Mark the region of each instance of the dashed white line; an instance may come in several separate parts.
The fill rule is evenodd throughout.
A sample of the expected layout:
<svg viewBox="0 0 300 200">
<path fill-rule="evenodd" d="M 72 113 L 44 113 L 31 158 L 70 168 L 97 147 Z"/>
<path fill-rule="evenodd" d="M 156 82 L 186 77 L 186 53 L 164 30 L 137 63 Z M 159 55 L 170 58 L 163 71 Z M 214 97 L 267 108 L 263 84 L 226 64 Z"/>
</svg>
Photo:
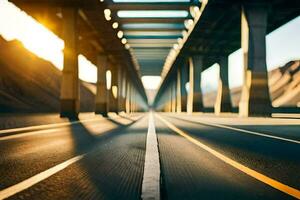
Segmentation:
<svg viewBox="0 0 300 200">
<path fill-rule="evenodd" d="M 84 157 L 84 154 L 72 158 L 47 170 L 42 172 L 27 179 L 21 182 L 7 188 L 0 191 L 0 200 L 5 199 L 14 195 L 25 190 L 30 187 L 44 180 L 58 172 L 64 169 L 74 163 L 78 161 Z"/>
<path fill-rule="evenodd" d="M 145 157 L 144 172 L 142 186 L 142 193 L 141 198 L 144 200 L 159 200 L 160 198 L 160 164 L 159 159 L 158 144 L 157 139 L 154 122 L 153 114 L 154 113 L 150 112 L 149 117 L 149 121 L 147 137 L 146 146 L 146 153 Z"/>
</svg>

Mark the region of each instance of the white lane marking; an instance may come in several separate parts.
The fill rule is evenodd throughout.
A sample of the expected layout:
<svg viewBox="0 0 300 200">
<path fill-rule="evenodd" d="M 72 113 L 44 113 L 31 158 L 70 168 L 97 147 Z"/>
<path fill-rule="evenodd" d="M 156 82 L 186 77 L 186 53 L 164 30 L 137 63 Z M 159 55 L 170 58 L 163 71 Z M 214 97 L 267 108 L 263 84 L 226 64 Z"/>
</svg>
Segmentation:
<svg viewBox="0 0 300 200">
<path fill-rule="evenodd" d="M 0 130 L 0 141 L 6 140 L 19 138 L 27 136 L 30 136 L 35 134 L 46 133 L 56 132 L 58 130 L 56 129 L 47 129 L 45 128 L 59 128 L 64 127 L 70 125 L 82 123 L 86 122 L 97 121 L 102 121 L 106 120 L 103 118 L 99 118 L 101 119 L 89 119 L 71 122 L 67 122 L 51 124 L 41 125 L 26 127 L 20 128 L 16 128 L 10 129 Z M 17 133 L 16 133 L 12 135 L 4 136 L 1 137 L 1 134 L 9 133 L 13 133 L 15 132 L 20 132 L 22 133 Z M 136 119 L 133 120 L 136 121 L 143 117 L 144 116 L 140 116 Z M 114 119 L 117 117 L 110 117 L 110 119 Z M 24 133 L 23 133 L 21 131 L 29 131 Z M 46 130 L 39 130 L 41 129 L 46 129 Z"/>
<path fill-rule="evenodd" d="M 280 140 L 293 143 L 300 144 L 300 141 L 286 138 L 282 137 L 276 136 L 271 135 L 257 132 L 243 129 L 237 128 L 232 127 L 224 125 L 212 123 L 202 122 L 204 121 L 199 121 L 191 119 L 185 119 L 187 120 L 210 126 L 212 126 L 220 128 L 232 130 L 236 131 L 250 134 L 265 137 Z M 177 117 L 175 118 L 179 119 L 181 118 Z"/>
<path fill-rule="evenodd" d="M 84 122 L 92 121 L 105 120 L 101 118 L 102 119 L 89 119 L 77 121 L 69 122 L 56 123 L 52 124 L 48 124 L 32 126 L 17 128 L 8 129 L 0 130 L 0 135 L 3 134 L 16 132 L 27 131 L 33 131 L 41 129 L 50 128 L 56 128 L 69 125 L 76 124 Z"/>
<path fill-rule="evenodd" d="M 61 129 L 48 129 L 50 130 L 45 130 L 35 131 L 23 133 L 17 134 L 6 136 L 0 137 L 0 141 L 8 140 L 13 139 L 19 138 L 27 136 L 36 135 L 34 134 L 49 133 L 56 132 Z"/>
<path fill-rule="evenodd" d="M 77 156 L 70 159 L 66 161 L 51 168 L 21 182 L 7 188 L 0 191 L 0 199 L 5 199 L 25 190 L 34 185 L 44 180 L 67 167 L 83 158 L 86 155 L 84 154 Z"/>
<path fill-rule="evenodd" d="M 142 193 L 141 198 L 144 200 L 159 200 L 160 198 L 160 164 L 159 159 L 158 144 L 157 139 L 154 122 L 153 114 L 154 113 L 150 112 L 149 117 L 149 121 L 147 137 L 146 148 L 145 162 L 144 167 L 144 172 L 142 186 Z"/>
<path fill-rule="evenodd" d="M 156 116 L 172 130 L 178 134 L 182 136 L 194 144 L 205 150 L 210 153 L 217 158 L 237 169 L 258 180 L 274 188 L 294 197 L 298 199 L 300 199 L 300 190 L 296 189 L 269 177 L 250 168 L 230 158 L 223 154 L 204 144 L 199 141 L 191 136 L 186 132 L 183 131 L 165 119 L 158 115 Z"/>
</svg>

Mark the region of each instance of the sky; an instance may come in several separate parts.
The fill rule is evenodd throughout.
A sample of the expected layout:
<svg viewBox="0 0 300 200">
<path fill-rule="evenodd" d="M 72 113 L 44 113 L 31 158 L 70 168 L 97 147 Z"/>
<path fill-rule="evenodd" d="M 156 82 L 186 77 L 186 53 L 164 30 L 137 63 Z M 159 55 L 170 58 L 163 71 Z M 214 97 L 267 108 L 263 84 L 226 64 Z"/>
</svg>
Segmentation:
<svg viewBox="0 0 300 200">
<path fill-rule="evenodd" d="M 63 54 L 64 42 L 41 24 L 11 3 L 6 0 L 0 0 L 0 34 L 5 40 L 10 41 L 16 39 L 23 43 L 24 47 L 33 53 L 42 58 L 49 61 L 61 71 L 63 67 Z M 300 45 L 300 17 L 297 18 L 269 34 L 266 39 L 267 45 L 267 62 L 268 70 L 271 70 L 286 63 L 291 60 L 300 59 L 299 47 Z M 243 81 L 242 58 L 242 54 L 241 50 L 237 50 L 229 56 L 229 81 L 230 89 L 241 85 Z M 206 93 L 217 89 L 219 64 L 215 64 L 202 73 L 202 89 L 204 93 Z M 85 81 L 95 83 L 97 78 L 96 66 L 86 59 L 83 55 L 79 55 L 79 78 Z M 142 81 L 146 89 L 155 89 L 158 87 L 161 80 L 159 76 L 153 76 L 149 77 L 142 77 Z"/>
<path fill-rule="evenodd" d="M 266 37 L 266 45 L 267 67 L 269 71 L 283 65 L 292 60 L 300 59 L 300 52 L 299 48 L 300 44 L 300 15 L 298 17 L 270 33 Z M 243 81 L 243 63 L 242 50 L 238 48 L 238 50 L 229 55 L 229 84 L 230 88 L 234 88 L 242 85 Z M 203 93 L 205 93 L 217 90 L 219 66 L 218 64 L 215 64 L 209 68 L 202 73 L 202 80 L 201 84 Z"/>
<path fill-rule="evenodd" d="M 63 40 L 58 37 L 41 24 L 21 10 L 13 4 L 5 0 L 0 0 L 0 34 L 5 40 L 9 41 L 17 39 L 23 44 L 25 48 L 40 57 L 51 62 L 54 66 L 60 70 L 62 70 L 63 66 L 63 54 L 64 44 Z M 95 66 L 82 55 L 78 55 L 79 69 L 79 78 L 85 81 L 95 83 L 97 80 L 97 70 Z"/>
</svg>

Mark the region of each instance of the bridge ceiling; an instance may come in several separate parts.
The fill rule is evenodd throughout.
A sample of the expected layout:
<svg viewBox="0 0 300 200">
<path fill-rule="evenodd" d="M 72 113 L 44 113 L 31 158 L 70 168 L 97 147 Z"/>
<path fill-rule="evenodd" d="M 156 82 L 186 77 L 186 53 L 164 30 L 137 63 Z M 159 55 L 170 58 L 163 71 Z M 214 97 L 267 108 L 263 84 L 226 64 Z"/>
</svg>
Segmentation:
<svg viewBox="0 0 300 200">
<path fill-rule="evenodd" d="M 130 50 L 133 56 L 135 57 L 140 68 L 141 75 L 160 75 L 165 61 L 171 50 L 178 41 L 182 39 L 183 35 L 192 19 L 190 12 L 191 7 L 195 6 L 199 6 L 200 2 L 191 0 L 108 0 L 108 7 L 111 11 L 113 19 L 117 22 L 116 27 L 121 30 L 120 37 L 124 37 L 123 41 Z"/>
<path fill-rule="evenodd" d="M 204 56 L 204 67 L 206 68 L 217 62 L 220 56 L 227 56 L 241 47 L 241 1 L 223 0 L 209 0 L 207 5 L 193 31 L 188 38 L 179 55 L 184 58 L 194 54 Z M 294 18 L 300 15 L 300 1 L 294 0 L 289 1 L 279 0 L 274 0 L 270 1 L 264 0 L 266 1 L 257 1 L 260 3 L 267 3 L 266 10 L 268 13 L 268 22 L 267 33 L 271 32 Z"/>
<path fill-rule="evenodd" d="M 170 58 L 168 63 L 164 65 L 163 73 L 163 80 L 160 86 L 156 100 L 157 100 L 169 83 L 174 79 L 175 81 L 176 69 L 187 63 L 187 58 L 192 55 L 203 55 L 203 67 L 205 69 L 216 63 L 221 56 L 227 56 L 241 47 L 241 13 L 242 3 L 266 3 L 266 12 L 268 12 L 268 22 L 267 33 L 269 33 L 286 23 L 300 15 L 300 0 L 292 0 L 288 1 L 284 0 L 208 0 L 206 4 L 202 4 L 204 8 L 200 15 L 199 19 L 195 20 L 195 25 L 185 41 L 176 54 Z"/>
</svg>

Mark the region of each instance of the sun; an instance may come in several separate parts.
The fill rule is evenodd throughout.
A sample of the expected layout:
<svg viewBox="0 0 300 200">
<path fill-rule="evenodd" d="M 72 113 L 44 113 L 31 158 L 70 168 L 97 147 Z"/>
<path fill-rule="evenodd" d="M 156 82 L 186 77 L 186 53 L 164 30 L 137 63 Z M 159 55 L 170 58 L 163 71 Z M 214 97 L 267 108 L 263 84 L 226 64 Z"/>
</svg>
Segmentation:
<svg viewBox="0 0 300 200">
<path fill-rule="evenodd" d="M 0 34 L 6 41 L 16 40 L 20 41 L 24 46 L 25 48 L 39 57 L 46 60 L 50 62 L 57 68 L 62 71 L 63 67 L 63 57 L 64 41 L 52 32 L 46 28 L 46 27 L 24 12 L 12 3 L 11 3 L 6 0 L 0 0 Z M 97 68 L 87 59 L 82 55 L 78 55 L 79 65 L 79 78 L 85 81 L 95 83 L 97 80 Z"/>
</svg>

